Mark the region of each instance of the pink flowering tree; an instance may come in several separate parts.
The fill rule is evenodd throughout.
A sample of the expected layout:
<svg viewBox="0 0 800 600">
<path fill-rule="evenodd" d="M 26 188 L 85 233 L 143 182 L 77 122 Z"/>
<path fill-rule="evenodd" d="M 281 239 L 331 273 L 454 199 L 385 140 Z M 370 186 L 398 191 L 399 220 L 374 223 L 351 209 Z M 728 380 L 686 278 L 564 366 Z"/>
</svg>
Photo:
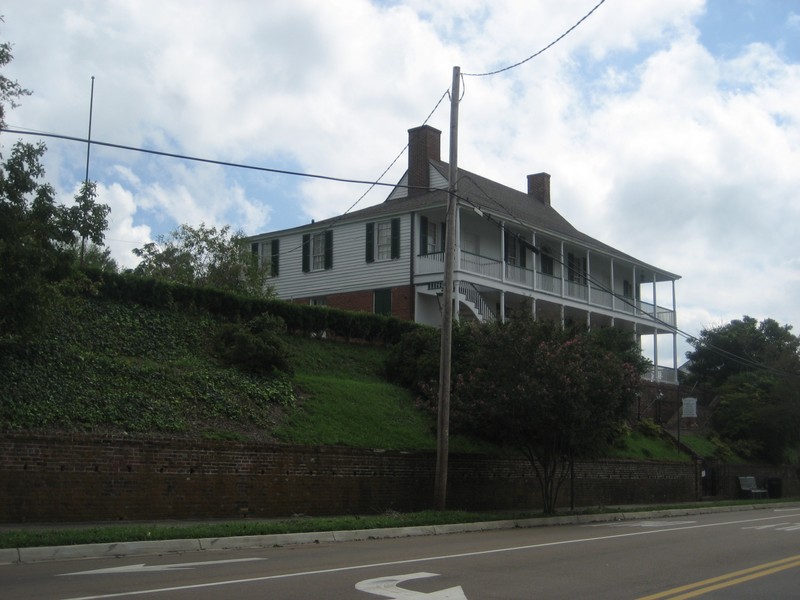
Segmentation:
<svg viewBox="0 0 800 600">
<path fill-rule="evenodd" d="M 596 457 L 620 434 L 629 407 L 634 404 L 640 390 L 640 377 L 646 367 L 631 333 L 612 328 L 589 331 L 564 330 L 550 323 L 535 322 L 529 316 L 502 323 L 475 326 L 470 356 L 463 357 L 454 379 L 451 417 L 454 431 L 462 431 L 499 444 L 519 449 L 531 464 L 540 484 L 544 513 L 555 512 L 560 489 L 575 459 Z"/>
</svg>

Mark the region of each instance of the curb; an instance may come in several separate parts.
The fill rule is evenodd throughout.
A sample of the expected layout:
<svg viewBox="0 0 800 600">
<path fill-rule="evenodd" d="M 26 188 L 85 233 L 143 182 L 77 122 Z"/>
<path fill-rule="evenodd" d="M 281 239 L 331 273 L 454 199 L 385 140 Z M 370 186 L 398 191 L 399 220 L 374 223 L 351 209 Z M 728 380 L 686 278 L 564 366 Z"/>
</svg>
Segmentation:
<svg viewBox="0 0 800 600">
<path fill-rule="evenodd" d="M 277 534 L 215 538 L 128 542 L 25 548 L 0 549 L 0 565 L 9 564 L 92 558 L 127 557 L 170 553 L 274 547 L 278 546 L 342 542 L 438 535 L 508 529 L 640 520 L 691 515 L 745 511 L 765 508 L 765 505 L 740 505 L 720 507 L 681 508 L 636 512 L 618 512 L 589 515 L 571 515 L 485 522 L 361 530 Z M 798 507 L 797 502 L 769 504 L 769 508 Z"/>
</svg>

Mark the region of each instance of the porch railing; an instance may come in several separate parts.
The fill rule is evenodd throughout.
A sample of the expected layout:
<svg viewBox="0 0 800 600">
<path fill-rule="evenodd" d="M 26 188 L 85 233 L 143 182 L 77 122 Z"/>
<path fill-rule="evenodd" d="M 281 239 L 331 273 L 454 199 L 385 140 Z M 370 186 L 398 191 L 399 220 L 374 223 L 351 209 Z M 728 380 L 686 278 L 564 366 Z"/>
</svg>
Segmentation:
<svg viewBox="0 0 800 600">
<path fill-rule="evenodd" d="M 576 300 L 592 305 L 603 307 L 638 317 L 643 313 L 650 315 L 667 326 L 676 327 L 675 312 L 670 309 L 630 298 L 624 300 L 619 294 L 615 300 L 610 292 L 580 282 L 564 281 L 560 277 L 529 269 L 507 264 L 500 260 L 462 250 L 458 253 L 456 269 L 476 274 L 498 281 L 504 281 L 544 293 Z M 416 272 L 419 275 L 441 275 L 444 270 L 444 252 L 436 252 L 418 256 Z"/>
<path fill-rule="evenodd" d="M 678 383 L 675 369 L 668 367 L 659 366 L 657 367 L 649 367 L 648 371 L 644 374 L 643 379 L 655 382 L 669 383 L 676 384 Z"/>
</svg>

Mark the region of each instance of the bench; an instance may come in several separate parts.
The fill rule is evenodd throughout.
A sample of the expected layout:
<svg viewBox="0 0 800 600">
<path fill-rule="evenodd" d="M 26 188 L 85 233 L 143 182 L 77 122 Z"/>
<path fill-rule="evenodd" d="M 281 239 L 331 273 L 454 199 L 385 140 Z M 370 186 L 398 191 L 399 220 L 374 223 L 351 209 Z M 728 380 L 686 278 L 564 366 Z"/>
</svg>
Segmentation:
<svg viewBox="0 0 800 600">
<path fill-rule="evenodd" d="M 751 476 L 745 476 L 741 477 L 738 477 L 739 487 L 739 496 L 742 498 L 768 498 L 768 493 L 766 489 L 758 488 L 755 477 Z"/>
</svg>

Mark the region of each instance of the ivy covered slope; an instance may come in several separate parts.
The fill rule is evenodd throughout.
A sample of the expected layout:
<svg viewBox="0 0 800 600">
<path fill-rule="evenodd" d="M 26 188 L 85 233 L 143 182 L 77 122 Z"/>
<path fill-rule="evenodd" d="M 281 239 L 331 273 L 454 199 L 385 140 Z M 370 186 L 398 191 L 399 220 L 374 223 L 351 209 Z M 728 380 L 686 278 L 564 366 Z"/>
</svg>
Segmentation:
<svg viewBox="0 0 800 600">
<path fill-rule="evenodd" d="M 412 392 L 387 382 L 383 376 L 386 349 L 377 345 L 327 340 L 282 332 L 280 322 L 266 318 L 272 342 L 268 349 L 280 353 L 269 360 L 282 368 L 264 369 L 247 363 L 248 352 L 265 356 L 265 349 L 252 346 L 253 338 L 246 336 L 244 345 L 225 344 L 241 336 L 246 324 L 265 322 L 261 318 L 242 324 L 188 309 L 147 307 L 141 304 L 70 296 L 58 302 L 46 333 L 0 346 L 0 430 L 42 432 L 85 432 L 183 438 L 403 449 L 435 449 L 436 440 L 433 420 L 415 407 Z M 479 451 L 482 447 L 456 435 L 452 445 L 458 451 Z"/>
<path fill-rule="evenodd" d="M 3 391 L 0 406 L 0 428 L 14 430 L 57 430 L 142 433 L 175 433 L 199 435 L 263 435 L 273 427 L 281 408 L 293 404 L 294 397 L 290 378 L 284 374 L 267 376 L 254 374 L 226 366 L 213 352 L 212 339 L 223 324 L 208 317 L 172 310 L 149 308 L 139 305 L 73 297 L 60 302 L 45 334 L 4 346 L 0 364 L 0 387 Z"/>
</svg>

